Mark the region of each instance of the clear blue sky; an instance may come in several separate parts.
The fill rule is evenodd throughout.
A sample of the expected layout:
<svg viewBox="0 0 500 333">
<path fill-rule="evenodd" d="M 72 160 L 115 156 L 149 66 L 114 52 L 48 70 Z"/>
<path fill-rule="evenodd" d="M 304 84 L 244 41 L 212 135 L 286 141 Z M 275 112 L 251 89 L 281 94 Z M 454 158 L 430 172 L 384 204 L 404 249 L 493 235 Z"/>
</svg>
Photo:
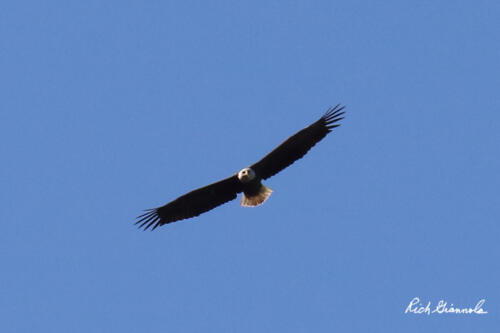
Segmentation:
<svg viewBox="0 0 500 333">
<path fill-rule="evenodd" d="M 500 324 L 500 194 L 500 4 L 494 1 L 90 1 L 3 1 L 0 10 L 0 145 L 1 149 L 0 332 L 494 332 Z M 188 191 L 226 177 L 261 158 L 285 138 L 319 118 L 327 108 L 340 102 L 348 106 L 342 125 L 294 165 L 266 182 L 275 192 L 261 208 L 245 209 L 236 200 L 197 218 L 168 225 L 151 232 L 139 231 L 132 223 L 142 209 L 159 206 Z M 487 315 L 419 315 L 403 313 L 413 296 L 435 304 L 441 299 L 465 308 L 484 298 Z"/>
</svg>

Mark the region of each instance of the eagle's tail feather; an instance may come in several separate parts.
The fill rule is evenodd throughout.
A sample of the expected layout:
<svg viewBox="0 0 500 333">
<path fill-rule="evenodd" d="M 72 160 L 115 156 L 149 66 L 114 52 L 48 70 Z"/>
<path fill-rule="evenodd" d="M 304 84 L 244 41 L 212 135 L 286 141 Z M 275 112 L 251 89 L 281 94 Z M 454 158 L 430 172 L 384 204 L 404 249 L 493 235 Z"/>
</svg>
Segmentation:
<svg viewBox="0 0 500 333">
<path fill-rule="evenodd" d="M 261 187 L 257 195 L 251 196 L 246 196 L 244 193 L 241 202 L 241 206 L 246 207 L 254 207 L 260 205 L 266 201 L 273 191 L 273 190 L 268 187 L 264 186 L 266 185 L 261 185 Z"/>
</svg>

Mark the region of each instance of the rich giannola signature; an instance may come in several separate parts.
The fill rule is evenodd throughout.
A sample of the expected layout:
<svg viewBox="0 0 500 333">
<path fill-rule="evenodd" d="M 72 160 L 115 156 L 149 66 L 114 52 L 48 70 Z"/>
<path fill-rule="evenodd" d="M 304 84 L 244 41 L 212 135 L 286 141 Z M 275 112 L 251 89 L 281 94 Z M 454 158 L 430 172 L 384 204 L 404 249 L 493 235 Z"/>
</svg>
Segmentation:
<svg viewBox="0 0 500 333">
<path fill-rule="evenodd" d="M 410 302 L 405 311 L 405 314 L 411 313 L 414 314 L 425 314 L 429 315 L 434 314 L 444 314 L 448 313 L 455 314 L 487 314 L 488 312 L 483 309 L 485 303 L 485 299 L 479 300 L 473 307 L 461 306 L 455 305 L 444 300 L 440 300 L 435 306 L 429 301 L 426 303 L 421 302 L 420 298 L 414 297 Z"/>
</svg>

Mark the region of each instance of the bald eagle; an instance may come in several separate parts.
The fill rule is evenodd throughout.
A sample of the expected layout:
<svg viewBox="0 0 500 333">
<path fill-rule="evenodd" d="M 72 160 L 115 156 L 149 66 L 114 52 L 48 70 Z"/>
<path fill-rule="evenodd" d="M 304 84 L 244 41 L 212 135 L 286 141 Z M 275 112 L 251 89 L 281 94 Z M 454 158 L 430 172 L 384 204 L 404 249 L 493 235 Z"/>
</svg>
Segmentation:
<svg viewBox="0 0 500 333">
<path fill-rule="evenodd" d="M 229 201 L 236 199 L 238 193 L 243 192 L 241 205 L 245 207 L 252 207 L 260 205 L 267 200 L 273 191 L 268 187 L 262 184 L 260 180 L 265 180 L 271 177 L 301 158 L 317 143 L 321 140 L 334 128 L 340 126 L 337 122 L 343 119 L 344 107 L 339 105 L 330 109 L 317 121 L 293 135 L 259 161 L 249 167 L 244 168 L 230 177 L 190 192 L 161 207 L 145 210 L 145 213 L 137 217 L 137 225 L 145 230 L 152 227 L 151 231 L 159 226 L 173 222 L 197 216 Z"/>
</svg>

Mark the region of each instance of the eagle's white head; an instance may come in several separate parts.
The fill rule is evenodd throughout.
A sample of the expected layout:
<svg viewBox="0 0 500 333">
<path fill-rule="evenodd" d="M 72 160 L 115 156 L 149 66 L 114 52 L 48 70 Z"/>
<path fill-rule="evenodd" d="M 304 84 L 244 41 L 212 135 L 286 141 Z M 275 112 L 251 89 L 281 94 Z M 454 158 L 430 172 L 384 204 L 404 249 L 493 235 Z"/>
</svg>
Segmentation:
<svg viewBox="0 0 500 333">
<path fill-rule="evenodd" d="M 254 171 L 250 168 L 244 168 L 238 172 L 238 178 L 241 182 L 246 183 L 247 183 L 253 180 L 256 176 Z"/>
</svg>

